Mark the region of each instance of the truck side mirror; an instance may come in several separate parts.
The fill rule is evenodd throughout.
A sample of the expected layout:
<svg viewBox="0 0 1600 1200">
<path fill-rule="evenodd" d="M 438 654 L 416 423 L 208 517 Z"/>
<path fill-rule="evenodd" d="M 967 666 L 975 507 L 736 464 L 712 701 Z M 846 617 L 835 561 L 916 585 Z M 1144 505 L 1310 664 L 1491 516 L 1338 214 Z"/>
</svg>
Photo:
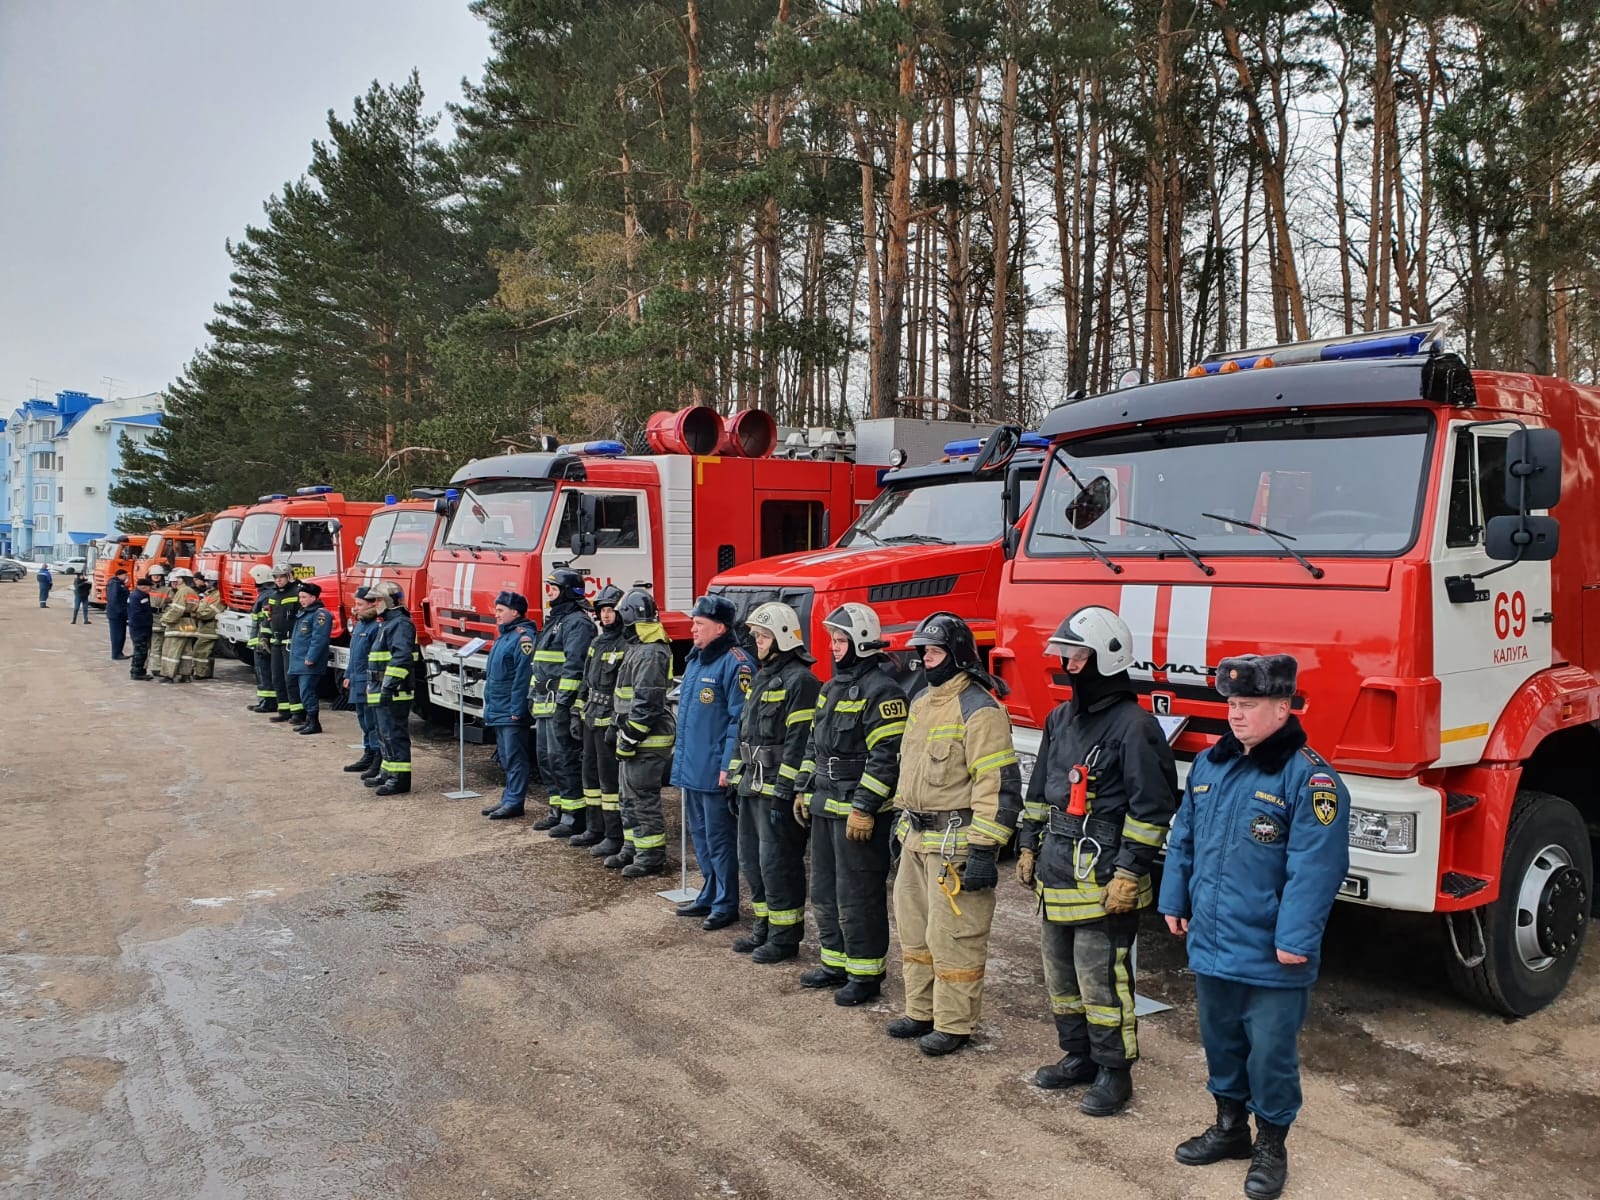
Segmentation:
<svg viewBox="0 0 1600 1200">
<path fill-rule="evenodd" d="M 1490 518 L 1486 530 L 1486 553 L 1490 559 L 1498 561 L 1549 561 L 1555 557 L 1559 543 L 1559 522 L 1550 516 L 1507 515 Z"/>
<path fill-rule="evenodd" d="M 1015 556 L 1020 543 L 1020 531 L 1022 483 L 1020 467 L 1012 467 L 1007 471 L 1002 492 L 1002 547 L 1004 557 L 1009 560 Z"/>
<path fill-rule="evenodd" d="M 1558 503 L 1561 495 L 1561 440 L 1558 430 L 1539 428 L 1518 428 L 1507 438 L 1505 487 L 1507 505 L 1524 514 L 1533 509 L 1550 509 Z"/>
<path fill-rule="evenodd" d="M 1092 526 L 1109 512 L 1115 493 L 1109 478 L 1103 475 L 1095 478 L 1085 485 L 1066 507 L 1065 514 L 1067 520 L 1075 530 L 1083 530 Z"/>
<path fill-rule="evenodd" d="M 571 536 L 570 551 L 575 559 L 595 554 L 597 548 L 598 500 L 593 494 L 579 493 L 575 527 Z"/>
</svg>

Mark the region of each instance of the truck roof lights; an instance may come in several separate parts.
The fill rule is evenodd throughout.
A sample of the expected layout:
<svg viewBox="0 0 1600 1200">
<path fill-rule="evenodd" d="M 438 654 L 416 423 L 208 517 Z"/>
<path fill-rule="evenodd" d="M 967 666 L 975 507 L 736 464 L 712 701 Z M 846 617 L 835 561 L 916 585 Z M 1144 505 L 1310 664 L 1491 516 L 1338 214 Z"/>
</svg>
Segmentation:
<svg viewBox="0 0 1600 1200">
<path fill-rule="evenodd" d="M 335 489 L 331 486 L 327 485 L 316 485 L 296 489 L 295 496 L 305 496 L 324 495 L 333 493 Z"/>
<path fill-rule="evenodd" d="M 444 497 L 447 501 L 454 502 L 459 498 L 460 494 L 459 490 L 454 488 L 447 488 L 444 493 Z"/>
<path fill-rule="evenodd" d="M 1433 354 L 1442 350 L 1449 323 L 1443 319 L 1427 324 L 1229 352 L 1213 352 L 1185 373 L 1190 377 L 1304 363 L 1414 357 Z"/>
<path fill-rule="evenodd" d="M 1021 437 L 1019 443 L 1019 450 L 1040 450 L 1047 449 L 1049 445 L 1049 439 L 1043 435 L 1036 432 L 1024 432 Z"/>
<path fill-rule="evenodd" d="M 384 501 L 385 506 L 390 506 L 395 504 L 398 502 L 396 496 L 392 494 L 386 494 Z"/>
<path fill-rule="evenodd" d="M 951 458 L 970 456 L 980 452 L 988 439 L 983 438 L 957 440 L 947 443 L 943 449 L 944 456 Z M 1049 439 L 1035 431 L 1022 433 L 1018 445 L 1018 450 L 1042 450 L 1048 448 Z"/>
<path fill-rule="evenodd" d="M 592 456 L 614 457 L 627 455 L 627 448 L 623 442 L 615 440 L 601 440 L 581 443 L 562 444 L 556 452 Z"/>
<path fill-rule="evenodd" d="M 287 494 L 281 493 L 272 493 L 274 494 L 263 495 L 258 498 L 258 502 L 263 503 L 287 500 L 288 498 Z"/>
</svg>

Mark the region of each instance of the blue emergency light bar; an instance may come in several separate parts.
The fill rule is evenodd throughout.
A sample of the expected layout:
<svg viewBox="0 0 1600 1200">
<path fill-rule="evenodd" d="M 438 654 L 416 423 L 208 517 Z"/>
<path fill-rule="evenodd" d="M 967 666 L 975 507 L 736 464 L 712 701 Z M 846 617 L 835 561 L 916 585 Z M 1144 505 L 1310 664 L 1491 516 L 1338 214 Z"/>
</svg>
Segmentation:
<svg viewBox="0 0 1600 1200">
<path fill-rule="evenodd" d="M 950 442 L 944 446 L 943 452 L 946 457 L 962 457 L 979 453 L 986 442 L 986 439 L 964 439 Z M 1026 432 L 1021 435 L 1018 448 L 1028 450 L 1048 448 L 1049 440 L 1037 432 Z"/>
<path fill-rule="evenodd" d="M 288 498 L 287 494 L 279 493 L 265 495 L 258 497 L 258 502 L 264 503 L 269 502 L 287 500 Z"/>
<path fill-rule="evenodd" d="M 295 495 L 300 496 L 307 496 L 331 494 L 335 490 L 332 486 L 326 485 L 316 485 L 297 489 Z"/>
<path fill-rule="evenodd" d="M 386 494 L 384 502 L 385 506 L 397 504 L 397 497 L 392 494 Z"/>
<path fill-rule="evenodd" d="M 1441 351 L 1449 323 L 1443 319 L 1427 324 L 1229 352 L 1212 352 L 1186 373 L 1192 377 L 1307 363 L 1414 357 Z"/>
<path fill-rule="evenodd" d="M 460 493 L 458 489 L 451 488 L 447 488 L 444 493 L 446 501 L 455 502 L 459 497 Z"/>
<path fill-rule="evenodd" d="M 602 440 L 582 443 L 563 444 L 559 446 L 557 452 L 591 456 L 613 457 L 626 455 L 627 449 L 623 442 L 614 440 Z"/>
</svg>

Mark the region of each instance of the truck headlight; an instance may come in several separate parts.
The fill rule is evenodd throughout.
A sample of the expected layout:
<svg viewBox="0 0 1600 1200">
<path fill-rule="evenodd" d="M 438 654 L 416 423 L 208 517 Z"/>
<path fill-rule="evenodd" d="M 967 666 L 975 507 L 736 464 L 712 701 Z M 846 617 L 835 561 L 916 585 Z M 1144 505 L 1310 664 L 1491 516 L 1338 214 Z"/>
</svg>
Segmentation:
<svg viewBox="0 0 1600 1200">
<path fill-rule="evenodd" d="M 1416 815 L 1408 813 L 1389 813 L 1352 807 L 1349 814 L 1348 839 L 1350 847 L 1384 853 L 1395 854 L 1415 852 L 1416 847 Z"/>
<path fill-rule="evenodd" d="M 1029 784 L 1031 777 L 1036 765 L 1036 755 L 1018 751 L 1017 759 L 1021 781 L 1021 787 L 1025 791 Z"/>
</svg>

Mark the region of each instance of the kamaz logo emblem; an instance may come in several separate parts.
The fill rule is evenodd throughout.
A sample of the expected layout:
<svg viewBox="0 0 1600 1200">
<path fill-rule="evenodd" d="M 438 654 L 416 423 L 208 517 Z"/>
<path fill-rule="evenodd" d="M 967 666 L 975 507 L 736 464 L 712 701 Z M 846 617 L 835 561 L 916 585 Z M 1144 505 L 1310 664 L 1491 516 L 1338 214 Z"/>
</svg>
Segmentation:
<svg viewBox="0 0 1600 1200">
<path fill-rule="evenodd" d="M 1210 681 L 1215 675 L 1215 668 L 1184 663 L 1172 663 L 1134 662 L 1129 670 L 1136 673 L 1142 672 L 1148 675 L 1163 673 L 1169 676 L 1187 675 Z"/>
<path fill-rule="evenodd" d="M 1153 713 L 1159 716 L 1171 715 L 1174 697 L 1169 693 L 1153 693 L 1151 697 Z"/>
</svg>

